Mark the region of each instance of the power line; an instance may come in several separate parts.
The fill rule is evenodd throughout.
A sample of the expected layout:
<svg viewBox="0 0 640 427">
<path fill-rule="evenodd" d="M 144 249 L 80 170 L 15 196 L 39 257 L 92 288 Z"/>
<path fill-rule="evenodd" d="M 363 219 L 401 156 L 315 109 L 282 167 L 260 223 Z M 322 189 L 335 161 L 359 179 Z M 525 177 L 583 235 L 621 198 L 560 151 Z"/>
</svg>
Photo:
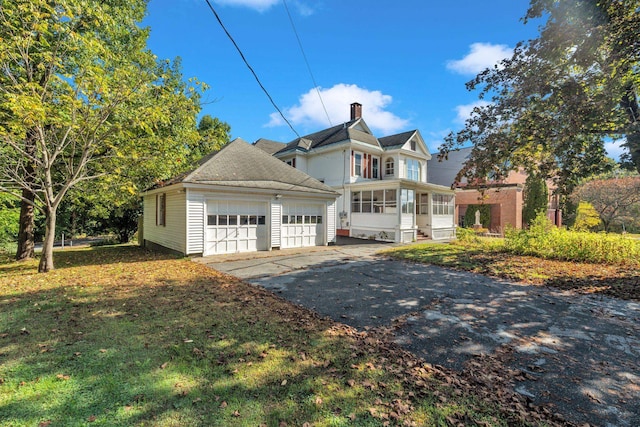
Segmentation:
<svg viewBox="0 0 640 427">
<path fill-rule="evenodd" d="M 329 123 L 330 126 L 333 126 L 332 122 L 329 115 L 322 98 L 319 88 L 315 80 L 313 73 L 306 55 L 300 38 L 295 25 L 291 14 L 288 7 L 286 0 L 282 0 L 284 5 L 290 22 L 298 43 L 303 57 L 312 80 L 315 89 Z"/>
<path fill-rule="evenodd" d="M 213 7 L 209 0 L 205 0 L 207 4 L 225 33 L 236 49 L 240 55 L 245 64 L 250 71 L 261 88 L 273 106 L 278 112 L 282 118 L 288 125 L 295 135 L 299 138 L 301 137 L 289 121 L 284 115 L 260 80 L 256 73 L 247 60 L 240 48 L 223 23 L 221 19 L 216 11 Z"/>
</svg>

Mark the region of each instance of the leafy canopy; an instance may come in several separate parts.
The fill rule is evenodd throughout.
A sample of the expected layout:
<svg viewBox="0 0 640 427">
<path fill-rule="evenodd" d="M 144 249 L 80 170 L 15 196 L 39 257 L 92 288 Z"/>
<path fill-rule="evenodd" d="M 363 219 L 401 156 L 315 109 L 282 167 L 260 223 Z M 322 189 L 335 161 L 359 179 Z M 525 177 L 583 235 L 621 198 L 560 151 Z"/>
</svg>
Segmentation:
<svg viewBox="0 0 640 427">
<path fill-rule="evenodd" d="M 605 162 L 604 142 L 613 139 L 623 139 L 635 168 L 640 171 L 640 110 L 637 103 L 640 83 L 640 2 L 636 0 L 532 0 L 523 22 L 546 18 L 537 38 L 517 45 L 511 58 L 481 73 L 466 85 L 471 90 L 479 90 L 479 98 L 489 98 L 491 102 L 485 106 L 477 107 L 461 131 L 449 135 L 440 149 L 440 157 L 446 157 L 449 151 L 470 143 L 474 146 L 470 158 L 458 178 L 482 178 L 489 175 L 503 177 L 520 166 L 555 179 L 561 193 L 568 195 L 579 179 L 605 170 L 611 166 Z"/>
</svg>

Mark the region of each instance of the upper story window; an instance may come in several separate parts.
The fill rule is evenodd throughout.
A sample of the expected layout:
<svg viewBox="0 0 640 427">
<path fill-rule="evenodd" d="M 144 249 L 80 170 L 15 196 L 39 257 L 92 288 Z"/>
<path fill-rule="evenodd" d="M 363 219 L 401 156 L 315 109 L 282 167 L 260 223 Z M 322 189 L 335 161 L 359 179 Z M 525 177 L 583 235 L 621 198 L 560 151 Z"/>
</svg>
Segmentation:
<svg viewBox="0 0 640 427">
<path fill-rule="evenodd" d="M 287 164 L 295 168 L 296 166 L 296 159 L 294 158 L 287 160 L 286 163 Z"/>
<path fill-rule="evenodd" d="M 385 162 L 385 176 L 393 176 L 394 174 L 394 159 L 392 158 L 388 158 Z"/>
<path fill-rule="evenodd" d="M 419 181 L 420 179 L 420 164 L 418 160 L 414 159 L 407 159 L 406 162 L 406 178 L 409 180 Z"/>
<path fill-rule="evenodd" d="M 378 179 L 379 177 L 379 159 L 374 157 L 373 159 L 372 157 L 372 178 L 374 179 Z"/>
<path fill-rule="evenodd" d="M 362 176 L 362 154 L 358 153 L 354 153 L 354 175 L 357 176 Z"/>
<path fill-rule="evenodd" d="M 410 148 L 412 151 L 416 151 L 416 144 L 415 140 L 412 140 L 410 143 Z"/>
</svg>

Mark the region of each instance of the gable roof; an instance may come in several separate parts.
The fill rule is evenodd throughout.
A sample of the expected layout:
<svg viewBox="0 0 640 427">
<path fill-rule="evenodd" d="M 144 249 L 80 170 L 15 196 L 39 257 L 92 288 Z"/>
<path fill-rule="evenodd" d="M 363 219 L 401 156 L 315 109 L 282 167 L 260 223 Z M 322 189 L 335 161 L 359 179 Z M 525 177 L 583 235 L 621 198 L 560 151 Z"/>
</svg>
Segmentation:
<svg viewBox="0 0 640 427">
<path fill-rule="evenodd" d="M 218 151 L 203 158 L 196 169 L 166 182 L 162 186 L 179 183 L 186 183 L 209 184 L 220 186 L 252 188 L 280 191 L 296 191 L 329 195 L 339 195 L 333 189 L 305 173 L 290 166 L 260 149 L 237 137 Z"/>
<path fill-rule="evenodd" d="M 386 150 L 400 147 L 404 145 L 408 141 L 416 134 L 417 130 L 413 130 L 397 134 L 379 138 L 380 145 Z"/>
<path fill-rule="evenodd" d="M 260 138 L 251 145 L 255 146 L 255 147 L 260 149 L 271 155 L 279 151 L 285 147 L 285 144 L 277 141 L 269 140 L 264 138 Z"/>
<path fill-rule="evenodd" d="M 277 152 L 277 155 L 296 150 L 305 151 L 349 140 L 356 140 L 373 146 L 380 147 L 378 139 L 368 131 L 368 128 L 362 119 L 360 118 L 316 132 L 294 140 L 287 144 L 284 148 Z"/>
</svg>

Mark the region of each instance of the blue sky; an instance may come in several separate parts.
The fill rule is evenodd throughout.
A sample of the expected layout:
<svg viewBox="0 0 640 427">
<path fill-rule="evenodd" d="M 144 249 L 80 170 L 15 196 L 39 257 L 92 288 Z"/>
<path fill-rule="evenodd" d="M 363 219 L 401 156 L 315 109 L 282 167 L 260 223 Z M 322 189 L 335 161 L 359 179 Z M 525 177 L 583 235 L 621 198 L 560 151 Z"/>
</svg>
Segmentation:
<svg viewBox="0 0 640 427">
<path fill-rule="evenodd" d="M 538 23 L 523 24 L 520 19 L 527 12 L 527 0 L 456 1 L 394 0 L 285 0 L 290 12 L 329 116 L 324 112 L 282 0 L 209 0 L 278 106 L 301 136 L 349 120 L 349 104 L 356 102 L 363 104 L 363 118 L 378 137 L 413 129 L 419 129 L 431 151 L 436 151 L 444 135 L 461 127 L 477 99 L 477 94 L 466 90 L 465 83 L 482 70 L 509 55 L 516 43 L 536 36 Z M 211 86 L 205 95 L 202 114 L 209 114 L 230 124 L 232 135 L 252 142 L 262 137 L 287 143 L 297 137 L 285 122 L 280 118 L 212 14 L 205 0 L 150 0 L 147 17 L 143 23 L 151 28 L 149 47 L 160 58 L 182 57 L 184 78 L 195 77 Z"/>
</svg>

